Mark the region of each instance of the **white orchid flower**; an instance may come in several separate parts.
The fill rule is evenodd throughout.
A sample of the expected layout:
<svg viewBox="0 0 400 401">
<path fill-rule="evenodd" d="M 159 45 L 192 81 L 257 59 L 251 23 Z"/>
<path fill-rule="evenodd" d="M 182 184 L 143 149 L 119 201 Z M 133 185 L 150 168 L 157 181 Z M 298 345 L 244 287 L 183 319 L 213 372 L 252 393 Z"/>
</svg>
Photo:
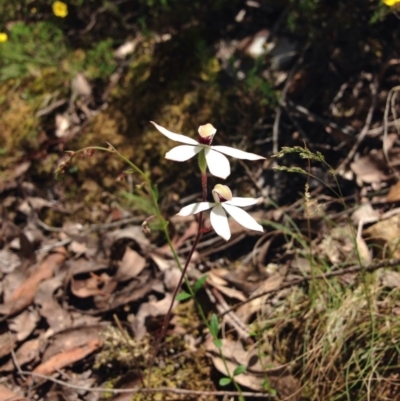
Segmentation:
<svg viewBox="0 0 400 401">
<path fill-rule="evenodd" d="M 180 216 L 187 216 L 211 209 L 210 216 L 210 222 L 216 233 L 227 241 L 230 239 L 231 235 L 226 212 L 241 225 L 252 230 L 263 232 L 263 227 L 252 217 L 246 212 L 239 207 L 254 205 L 260 200 L 253 198 L 232 197 L 232 192 L 226 185 L 217 184 L 212 191 L 212 194 L 215 202 L 201 202 L 192 204 L 182 208 L 178 214 Z"/>
<path fill-rule="evenodd" d="M 230 173 L 230 166 L 229 161 L 223 154 L 240 159 L 255 160 L 266 159 L 263 157 L 255 154 L 242 151 L 241 150 L 225 146 L 211 146 L 212 141 L 216 131 L 212 124 L 207 124 L 200 126 L 198 130 L 199 136 L 199 140 L 197 141 L 189 137 L 180 134 L 174 133 L 155 123 L 150 122 L 156 127 L 158 131 L 171 140 L 186 144 L 175 147 L 164 155 L 168 159 L 181 162 L 190 159 L 204 149 L 207 165 L 212 175 L 225 179 Z"/>
</svg>

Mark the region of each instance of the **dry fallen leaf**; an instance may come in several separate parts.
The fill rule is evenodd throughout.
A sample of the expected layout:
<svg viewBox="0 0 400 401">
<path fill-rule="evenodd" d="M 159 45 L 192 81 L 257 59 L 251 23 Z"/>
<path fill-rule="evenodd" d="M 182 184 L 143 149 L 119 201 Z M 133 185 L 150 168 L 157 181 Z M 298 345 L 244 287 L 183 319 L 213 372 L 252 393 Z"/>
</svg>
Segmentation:
<svg viewBox="0 0 400 401">
<path fill-rule="evenodd" d="M 162 300 L 158 301 L 150 301 L 142 304 L 139 309 L 132 326 L 132 330 L 134 331 L 136 340 L 141 340 L 147 332 L 145 324 L 148 317 L 152 317 L 165 316 L 171 304 L 172 300 L 172 294 L 167 294 Z"/>
<path fill-rule="evenodd" d="M 17 340 L 15 335 L 9 332 L 6 332 L 0 335 L 0 358 L 1 358 L 9 354 L 16 346 L 16 344 Z"/>
<path fill-rule="evenodd" d="M 71 326 L 72 324 L 72 319 L 70 313 L 66 310 L 60 304 L 55 298 L 56 291 L 62 288 L 64 277 L 65 279 L 66 272 L 58 274 L 54 277 L 39 284 L 38 290 L 36 294 L 34 302 L 39 306 L 39 314 L 46 319 L 47 323 L 52 330 L 57 333 Z"/>
<path fill-rule="evenodd" d="M 17 337 L 17 341 L 20 342 L 26 339 L 34 331 L 37 326 L 38 322 L 40 321 L 40 317 L 39 312 L 35 309 L 29 308 L 16 316 L 8 320 L 8 325 L 10 330 L 15 333 Z"/>
<path fill-rule="evenodd" d="M 383 286 L 390 288 L 395 288 L 400 289 L 400 273 L 395 271 L 388 270 L 384 270 L 381 278 Z"/>
<path fill-rule="evenodd" d="M 371 183 L 385 181 L 388 177 L 387 168 L 387 164 L 382 150 L 378 150 L 372 151 L 367 155 L 363 156 L 351 163 L 350 167 L 352 171 L 356 174 L 358 180 L 367 183 Z"/>
<path fill-rule="evenodd" d="M 40 339 L 38 338 L 23 343 L 18 349 L 15 353 L 15 357 L 18 364 L 21 367 L 35 360 L 39 357 L 40 347 Z M 15 365 L 11 357 L 5 364 L 0 367 L 0 371 L 9 372 L 13 371 L 15 369 Z"/>
<path fill-rule="evenodd" d="M 33 302 L 39 283 L 53 276 L 54 272 L 66 259 L 66 252 L 65 248 L 57 248 L 54 253 L 49 254 L 32 274 L 24 281 L 22 285 L 18 287 L 7 302 L 0 306 L 0 313 L 9 316 L 15 315 L 23 310 Z"/>
<path fill-rule="evenodd" d="M 222 293 L 227 296 L 231 298 L 236 299 L 243 302 L 247 299 L 244 294 L 240 291 L 236 289 L 229 286 L 228 285 L 227 281 L 215 274 L 213 270 L 211 270 L 207 275 L 207 284 L 211 285 L 217 289 Z"/>
<path fill-rule="evenodd" d="M 127 246 L 124 255 L 122 259 L 118 264 L 118 268 L 117 272 L 114 277 L 115 281 L 121 282 L 129 280 L 138 276 L 142 272 L 145 267 L 146 263 L 146 259 L 139 254 L 139 253 Z"/>
<path fill-rule="evenodd" d="M 25 397 L 17 395 L 17 394 L 9 390 L 4 386 L 0 384 L 0 401 L 25 401 L 26 399 Z"/>
<path fill-rule="evenodd" d="M 265 302 L 269 295 L 265 295 L 256 298 L 244 304 L 237 309 L 236 313 L 243 322 L 247 323 L 255 313 L 260 311 L 265 305 Z M 283 282 L 284 276 L 278 273 L 271 276 L 261 283 L 260 287 L 256 291 L 249 296 L 252 297 L 258 294 L 270 291 L 273 291 L 279 288 Z"/>
<path fill-rule="evenodd" d="M 74 295 L 80 298 L 86 298 L 97 295 L 106 295 L 106 294 L 101 287 L 105 282 L 111 280 L 107 275 L 107 278 L 102 275 L 98 276 L 92 272 L 90 277 L 86 279 L 82 279 L 80 280 L 72 278 L 71 281 L 71 290 Z"/>
<path fill-rule="evenodd" d="M 387 219 L 382 220 L 364 230 L 365 237 L 369 243 L 373 244 L 380 253 L 389 257 L 400 258 L 400 214 L 395 214 L 397 215 L 392 216 Z"/>
<path fill-rule="evenodd" d="M 400 181 L 398 182 L 390 188 L 386 201 L 391 203 L 400 201 Z"/>
<path fill-rule="evenodd" d="M 55 355 L 50 358 L 38 366 L 33 370 L 33 373 L 37 373 L 42 375 L 49 376 L 55 372 L 80 360 L 84 358 L 88 355 L 95 351 L 102 346 L 103 342 L 99 339 L 95 339 L 89 341 L 84 345 L 74 348 L 66 350 Z M 27 384 L 30 385 L 32 381 L 31 376 L 27 380 Z M 39 380 L 35 379 L 36 383 Z"/>
<path fill-rule="evenodd" d="M 255 348 L 245 351 L 240 341 L 232 341 L 225 339 L 221 339 L 222 345 L 221 350 L 226 359 L 226 365 L 231 373 L 241 364 L 247 368 L 242 374 L 235 376 L 235 380 L 239 385 L 247 387 L 255 391 L 263 391 L 262 383 L 266 376 L 267 376 L 272 388 L 276 389 L 280 398 L 289 401 L 296 401 L 300 400 L 300 383 L 291 373 L 288 365 L 281 365 L 271 360 L 270 356 L 264 356 L 261 362 L 258 350 Z M 226 376 L 227 374 L 225 364 L 220 357 L 220 353 L 213 342 L 209 340 L 207 343 L 207 352 L 211 357 L 213 363 L 217 370 Z"/>
</svg>

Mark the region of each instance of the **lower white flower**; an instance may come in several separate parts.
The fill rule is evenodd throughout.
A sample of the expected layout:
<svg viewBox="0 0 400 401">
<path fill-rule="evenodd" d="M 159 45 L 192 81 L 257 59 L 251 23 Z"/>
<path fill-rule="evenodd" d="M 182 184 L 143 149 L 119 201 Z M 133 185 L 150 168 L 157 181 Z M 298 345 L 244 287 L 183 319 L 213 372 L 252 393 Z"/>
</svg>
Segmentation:
<svg viewBox="0 0 400 401">
<path fill-rule="evenodd" d="M 263 232 L 263 227 L 255 221 L 256 220 L 243 210 L 239 208 L 256 204 L 260 199 L 250 198 L 233 197 L 230 189 L 226 185 L 217 184 L 212 191 L 212 194 L 215 202 L 202 202 L 196 203 L 183 207 L 178 214 L 180 216 L 187 216 L 211 209 L 210 216 L 210 222 L 216 233 L 227 241 L 230 239 L 231 235 L 226 212 L 241 225 L 252 230 Z"/>
</svg>

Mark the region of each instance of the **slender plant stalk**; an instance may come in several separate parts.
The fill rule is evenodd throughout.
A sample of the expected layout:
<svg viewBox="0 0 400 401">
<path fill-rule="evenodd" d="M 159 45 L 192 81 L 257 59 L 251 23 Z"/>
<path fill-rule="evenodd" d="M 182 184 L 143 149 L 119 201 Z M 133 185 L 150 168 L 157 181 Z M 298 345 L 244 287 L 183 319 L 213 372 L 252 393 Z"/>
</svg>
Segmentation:
<svg viewBox="0 0 400 401">
<path fill-rule="evenodd" d="M 194 300 L 198 309 L 201 318 L 204 323 L 211 332 L 209 323 L 200 304 L 197 300 L 194 292 L 186 276 L 186 272 L 190 263 L 192 256 L 198 245 L 202 235 L 205 231 L 203 224 L 203 212 L 198 213 L 198 230 L 194 241 L 183 268 L 173 244 L 168 231 L 168 224 L 163 217 L 158 205 L 158 196 L 154 190 L 150 179 L 148 175 L 127 158 L 117 151 L 110 143 L 108 148 L 95 146 L 87 147 L 74 152 L 70 152 L 70 158 L 67 163 L 60 165 L 56 171 L 56 175 L 62 173 L 72 158 L 81 153 L 96 151 L 100 151 L 115 154 L 132 168 L 145 182 L 149 189 L 156 215 L 162 223 L 162 229 L 174 259 L 182 273 L 177 286 L 174 291 L 172 300 L 164 320 L 161 332 L 157 339 L 148 367 L 148 386 L 150 386 L 152 369 L 162 341 L 165 336 L 172 311 L 174 301 L 184 280 L 191 296 Z M 206 167 L 204 153 L 199 154 L 199 163 L 201 172 L 202 198 L 203 203 L 207 200 L 207 180 Z M 239 400 L 244 400 L 241 389 L 230 372 L 227 361 L 220 348 L 218 348 L 220 356 L 228 376 L 232 379 L 232 382 L 239 393 Z"/>
</svg>

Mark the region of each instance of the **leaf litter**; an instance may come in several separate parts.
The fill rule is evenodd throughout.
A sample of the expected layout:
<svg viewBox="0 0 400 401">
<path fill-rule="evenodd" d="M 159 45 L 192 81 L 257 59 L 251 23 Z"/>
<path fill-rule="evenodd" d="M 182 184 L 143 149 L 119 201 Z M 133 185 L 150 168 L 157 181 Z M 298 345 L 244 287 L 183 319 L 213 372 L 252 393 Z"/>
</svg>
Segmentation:
<svg viewBox="0 0 400 401">
<path fill-rule="evenodd" d="M 162 387 L 214 390 L 218 387 L 216 377 L 226 376 L 242 365 L 246 368 L 235 380 L 245 389 L 288 400 L 298 400 L 303 389 L 306 399 L 328 399 L 339 392 L 345 393 L 350 383 L 356 383 L 353 390 L 374 395 L 398 393 L 398 352 L 395 343 L 400 331 L 398 320 L 400 305 L 395 293 L 399 287 L 399 211 L 394 208 L 399 200 L 398 170 L 399 136 L 394 123 L 388 134 L 383 134 L 380 121 L 374 121 L 374 126 L 364 131 L 368 139 L 380 138 L 381 150 L 362 142 L 344 169 L 343 177 L 355 177 L 362 210 L 354 213 L 341 207 L 333 207 L 328 195 L 313 194 L 309 200 L 322 207 L 311 217 L 303 200 L 282 206 L 275 210 L 258 210 L 251 215 L 275 233 L 273 238 L 248 232 L 233 221 L 229 222 L 233 238 L 227 244 L 211 233 L 204 236 L 191 263 L 188 276 L 193 282 L 205 274 L 207 278 L 199 296 L 209 309 L 220 313 L 221 349 L 228 361 L 225 366 L 209 334 L 200 322 L 192 300 L 175 302 L 173 318 L 168 327 L 168 335 L 157 359 L 155 384 Z M 7 172 L 7 178 L 1 181 L 0 280 L 1 302 L 0 369 L 6 380 L 0 384 L 0 400 L 24 400 L 28 393 L 42 400 L 59 399 L 57 393 L 67 400 L 98 399 L 89 390 L 95 386 L 132 388 L 140 386 L 148 365 L 150 354 L 179 277 L 179 271 L 165 245 L 144 235 L 140 223 L 124 223 L 123 215 L 138 219 L 121 207 L 114 209 L 95 202 L 88 219 L 98 225 L 84 226 L 74 214 L 86 205 L 54 200 L 54 194 L 45 194 L 28 181 L 32 161 L 23 161 Z M 55 137 L 65 140 L 73 138 L 94 115 L 87 105 L 93 94 L 93 87 L 81 73 L 71 83 L 72 93 L 84 100 L 80 110 L 73 108 L 64 113 L 48 109 L 54 120 Z M 174 230 L 173 242 L 182 261 L 197 230 L 196 220 L 172 217 L 170 223 Z M 339 117 L 353 129 L 362 126 L 363 107 L 340 115 L 339 110 L 346 101 L 346 93 L 335 98 L 330 118 Z M 82 385 L 83 389 L 68 389 L 39 377 L 17 374 L 19 370 Z M 96 181 L 88 179 L 81 186 L 94 193 L 101 187 Z M 261 185 L 264 172 L 247 172 L 253 176 L 249 181 Z M 52 227 L 40 219 L 47 214 L 59 217 L 47 220 L 65 223 Z M 302 116 L 287 108 L 299 127 Z M 364 93 L 366 87 L 361 79 L 353 87 Z M 326 132 L 336 135 L 329 125 L 324 120 Z M 371 338 L 370 323 L 374 326 L 376 342 Z M 384 259 L 385 263 L 373 265 L 376 258 Z M 114 395 L 113 400 L 121 400 L 124 395 Z M 308 110 L 297 108 L 305 116 Z M 352 121 L 345 116 L 359 116 Z M 218 373 L 211 372 L 211 362 Z"/>
</svg>

